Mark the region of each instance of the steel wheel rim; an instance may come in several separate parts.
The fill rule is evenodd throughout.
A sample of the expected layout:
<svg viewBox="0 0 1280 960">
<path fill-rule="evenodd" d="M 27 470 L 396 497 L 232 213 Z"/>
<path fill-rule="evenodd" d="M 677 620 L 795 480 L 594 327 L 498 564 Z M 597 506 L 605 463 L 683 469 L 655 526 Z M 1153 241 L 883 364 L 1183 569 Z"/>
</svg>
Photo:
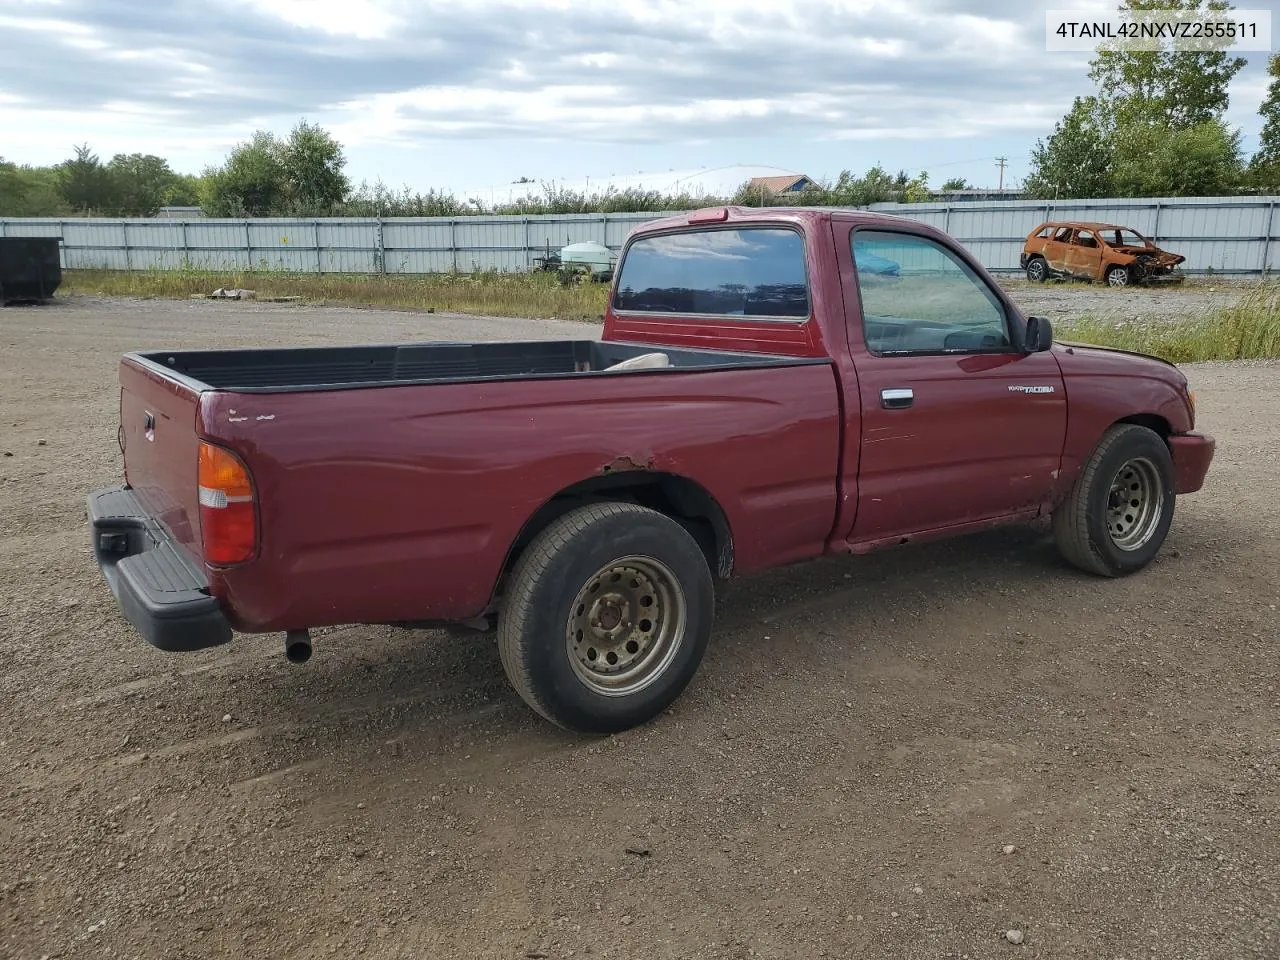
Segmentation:
<svg viewBox="0 0 1280 960">
<path fill-rule="evenodd" d="M 1123 286 L 1127 286 L 1128 282 L 1128 275 L 1127 271 L 1121 270 L 1113 270 L 1108 273 L 1108 281 L 1109 285 L 1117 287 Z"/>
<path fill-rule="evenodd" d="M 687 606 L 684 594 L 672 569 L 652 557 L 628 556 L 606 564 L 586 580 L 569 611 L 566 634 L 567 652 L 575 674 L 591 691 L 607 696 L 626 696 L 640 691 L 658 679 L 670 665 L 682 643 L 687 623 Z"/>
<path fill-rule="evenodd" d="M 1044 275 L 1045 267 L 1043 261 L 1037 260 L 1033 260 L 1029 267 L 1032 281 L 1038 281 L 1042 279 Z"/>
<path fill-rule="evenodd" d="M 1112 482 L 1108 497 L 1107 512 L 1108 533 L 1116 547 L 1125 551 L 1138 550 L 1151 540 L 1160 522 L 1164 507 L 1164 482 L 1158 469 L 1149 458 L 1140 457 L 1131 459 L 1121 466 Z"/>
</svg>

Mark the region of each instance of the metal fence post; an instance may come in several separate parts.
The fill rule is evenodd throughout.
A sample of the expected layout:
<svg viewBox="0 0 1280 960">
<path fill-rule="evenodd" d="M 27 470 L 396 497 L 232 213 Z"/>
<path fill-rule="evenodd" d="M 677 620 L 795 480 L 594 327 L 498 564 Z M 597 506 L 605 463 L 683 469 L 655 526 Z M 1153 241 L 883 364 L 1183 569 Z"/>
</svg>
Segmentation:
<svg viewBox="0 0 1280 960">
<path fill-rule="evenodd" d="M 313 218 L 312 223 L 315 242 L 316 264 L 316 271 L 318 275 L 323 274 L 322 257 L 320 239 L 320 225 L 318 219 Z"/>
<path fill-rule="evenodd" d="M 527 271 L 531 264 L 531 255 L 532 247 L 530 233 L 530 221 L 527 216 L 522 219 L 523 224 L 524 244 L 524 266 Z"/>
<path fill-rule="evenodd" d="M 121 220 L 120 223 L 122 230 L 123 244 L 127 271 L 132 271 L 133 267 L 132 262 L 127 220 Z"/>
<path fill-rule="evenodd" d="M 1162 205 L 1158 200 L 1155 204 L 1155 218 L 1152 231 L 1152 241 L 1158 245 L 1159 241 L 1159 228 Z"/>
<path fill-rule="evenodd" d="M 246 270 L 251 272 L 253 268 L 252 253 L 252 248 L 250 228 L 250 222 L 247 218 L 242 222 L 244 223 L 246 250 Z"/>
<path fill-rule="evenodd" d="M 452 269 L 454 273 L 458 273 L 458 254 L 456 232 L 457 222 L 456 218 L 451 218 L 450 223 L 450 249 L 452 257 Z"/>
<path fill-rule="evenodd" d="M 1269 258 L 1271 243 L 1273 235 L 1274 214 L 1276 205 L 1273 199 L 1268 205 L 1268 212 L 1266 232 L 1262 254 L 1262 262 L 1261 267 L 1264 275 L 1270 272 Z"/>
<path fill-rule="evenodd" d="M 182 247 L 182 267 L 185 269 L 191 267 L 188 241 L 187 224 L 185 219 L 180 222 L 180 227 Z"/>
<path fill-rule="evenodd" d="M 0 237 L 7 236 L 7 222 L 4 218 L 0 218 Z"/>
<path fill-rule="evenodd" d="M 387 274 L 386 265 L 384 231 L 384 223 L 380 216 L 376 219 L 375 226 L 375 235 L 376 249 L 375 253 L 378 272 L 383 275 Z"/>
</svg>

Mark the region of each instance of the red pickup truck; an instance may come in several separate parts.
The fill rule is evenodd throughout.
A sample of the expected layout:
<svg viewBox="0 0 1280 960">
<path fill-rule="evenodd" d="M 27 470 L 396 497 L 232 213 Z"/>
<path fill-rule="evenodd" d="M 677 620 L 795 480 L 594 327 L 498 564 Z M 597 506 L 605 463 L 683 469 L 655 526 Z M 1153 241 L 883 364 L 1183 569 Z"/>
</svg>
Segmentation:
<svg viewBox="0 0 1280 960">
<path fill-rule="evenodd" d="M 502 663 L 517 692 L 543 717 L 574 730 L 603 732 L 643 723 L 674 701 L 695 673 L 711 634 L 715 581 L 826 554 L 853 553 L 1048 516 L 1065 560 L 1096 575 L 1120 576 L 1142 569 L 1162 547 L 1178 495 L 1200 490 L 1214 451 L 1214 439 L 1194 431 L 1194 397 L 1175 366 L 1149 357 L 1054 341 L 1047 320 L 1023 315 L 971 254 L 940 231 L 909 220 L 861 212 L 716 208 L 645 224 L 621 251 L 600 341 L 458 343 L 128 353 L 121 362 L 120 437 L 126 482 L 88 497 L 93 549 L 126 618 L 157 648 L 183 651 L 227 642 L 233 632 L 284 632 L 291 661 L 311 655 L 309 628 L 342 623 L 457 624 L 496 630 Z"/>
</svg>

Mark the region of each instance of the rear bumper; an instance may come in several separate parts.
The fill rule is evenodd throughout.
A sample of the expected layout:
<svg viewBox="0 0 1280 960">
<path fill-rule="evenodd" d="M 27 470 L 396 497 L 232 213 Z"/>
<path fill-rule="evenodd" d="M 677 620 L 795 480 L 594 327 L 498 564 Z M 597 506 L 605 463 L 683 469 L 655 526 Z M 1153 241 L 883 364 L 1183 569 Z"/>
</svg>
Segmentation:
<svg viewBox="0 0 1280 960">
<path fill-rule="evenodd" d="M 209 594 L 207 577 L 147 512 L 129 487 L 121 486 L 95 491 L 88 497 L 88 515 L 95 558 L 125 617 L 149 643 L 165 651 L 191 651 L 230 642 L 233 632 L 216 599 Z"/>
<path fill-rule="evenodd" d="M 1192 493 L 1201 489 L 1214 454 L 1216 445 L 1214 437 L 1192 432 L 1170 436 L 1169 441 L 1175 472 L 1175 493 L 1180 494 Z"/>
</svg>

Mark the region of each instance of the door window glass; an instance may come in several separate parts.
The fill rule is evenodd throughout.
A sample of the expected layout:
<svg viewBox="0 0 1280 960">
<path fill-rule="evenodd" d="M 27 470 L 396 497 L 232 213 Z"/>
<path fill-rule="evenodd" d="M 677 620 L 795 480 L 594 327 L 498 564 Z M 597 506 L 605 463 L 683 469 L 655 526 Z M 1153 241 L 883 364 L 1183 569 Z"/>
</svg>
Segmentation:
<svg viewBox="0 0 1280 960">
<path fill-rule="evenodd" d="M 852 245 L 862 309 L 863 332 L 868 349 L 877 354 L 1003 352 L 1011 348 L 1004 307 L 986 282 L 959 258 L 939 244 L 922 236 L 860 229 L 852 233 Z"/>
</svg>

